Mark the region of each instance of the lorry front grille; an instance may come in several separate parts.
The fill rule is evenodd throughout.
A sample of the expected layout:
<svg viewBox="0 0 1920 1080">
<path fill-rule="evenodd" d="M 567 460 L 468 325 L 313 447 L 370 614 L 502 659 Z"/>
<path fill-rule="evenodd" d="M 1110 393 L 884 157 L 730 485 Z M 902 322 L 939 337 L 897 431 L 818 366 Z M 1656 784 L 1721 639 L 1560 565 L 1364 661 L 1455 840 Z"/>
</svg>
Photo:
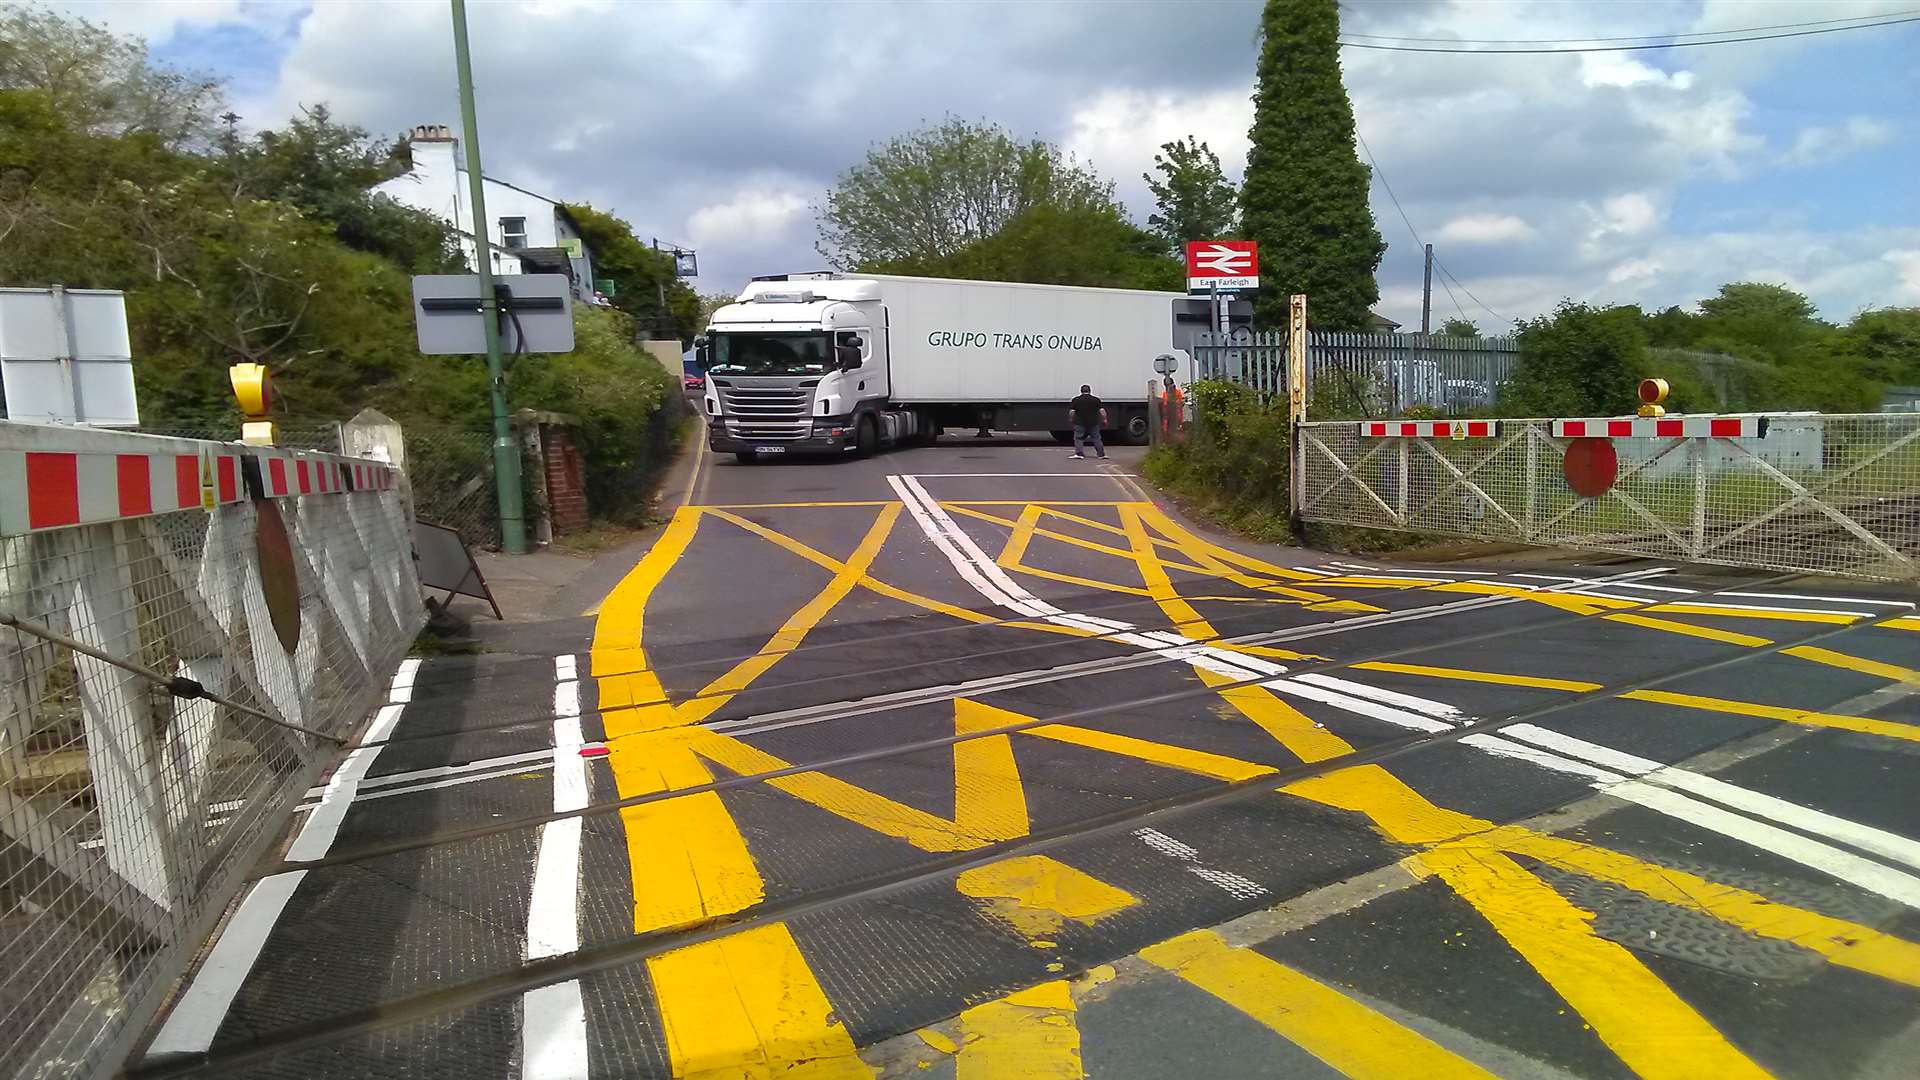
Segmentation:
<svg viewBox="0 0 1920 1080">
<path fill-rule="evenodd" d="M 717 384 L 729 433 L 740 438 L 775 440 L 796 440 L 808 437 L 811 432 L 810 410 L 816 379 L 797 385 L 746 385 L 731 380 Z"/>
</svg>

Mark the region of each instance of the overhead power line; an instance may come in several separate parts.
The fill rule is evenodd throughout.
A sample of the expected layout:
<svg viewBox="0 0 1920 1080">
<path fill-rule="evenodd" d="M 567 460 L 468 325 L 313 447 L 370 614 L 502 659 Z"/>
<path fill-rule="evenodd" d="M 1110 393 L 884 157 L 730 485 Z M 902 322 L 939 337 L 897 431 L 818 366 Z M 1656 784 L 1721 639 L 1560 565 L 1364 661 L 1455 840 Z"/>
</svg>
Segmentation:
<svg viewBox="0 0 1920 1080">
<path fill-rule="evenodd" d="M 1778 30 L 1788 30 L 1844 24 L 1865 23 L 1908 16 L 1920 16 L 1920 8 L 1865 15 L 1709 31 L 1678 32 L 1624 36 L 1598 36 L 1539 39 L 1484 39 L 1355 33 L 1345 33 L 1343 37 L 1380 41 L 1447 44 L 1510 45 L 1569 45 L 1581 43 L 1599 43 L 1669 41 L 1691 38 L 1716 38 Z"/>
<path fill-rule="evenodd" d="M 1399 202 L 1383 170 L 1379 166 L 1364 138 L 1356 126 L 1355 136 L 1392 203 L 1414 240 L 1416 248 L 1424 248 L 1424 243 L 1415 227 Z M 1465 320 L 1464 310 L 1454 296 L 1443 275 L 1441 283 L 1460 317 Z"/>
<path fill-rule="evenodd" d="M 1443 262 L 1436 256 L 1435 262 L 1442 275 L 1443 283 L 1450 279 L 1480 307 L 1502 323 L 1511 324 L 1513 320 L 1496 311 L 1479 298 L 1445 266 Z"/>
<path fill-rule="evenodd" d="M 1877 21 L 1784 32 L 1725 36 L 1710 39 L 1638 44 L 1561 47 L 1473 48 L 1442 47 L 1429 45 L 1400 45 L 1340 39 L 1339 46 L 1371 50 L 1426 53 L 1445 53 L 1480 55 L 1559 54 L 1640 51 L 1684 48 L 1794 38 L 1920 22 L 1920 14 Z"/>
</svg>

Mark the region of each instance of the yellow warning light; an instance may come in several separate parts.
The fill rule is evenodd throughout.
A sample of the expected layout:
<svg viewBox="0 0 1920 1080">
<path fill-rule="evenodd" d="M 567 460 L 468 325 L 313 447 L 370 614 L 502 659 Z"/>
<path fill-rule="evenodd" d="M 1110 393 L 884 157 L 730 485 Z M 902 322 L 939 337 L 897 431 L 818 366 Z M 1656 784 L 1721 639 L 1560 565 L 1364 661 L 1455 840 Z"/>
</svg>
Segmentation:
<svg viewBox="0 0 1920 1080">
<path fill-rule="evenodd" d="M 258 445 L 273 445 L 275 438 L 274 424 L 267 418 L 271 404 L 271 390 L 269 373 L 265 365 L 248 362 L 232 364 L 229 369 L 230 382 L 238 404 L 248 421 L 243 425 L 242 442 Z"/>
<path fill-rule="evenodd" d="M 244 362 L 231 365 L 229 369 L 230 383 L 238 403 L 244 415 L 251 419 L 263 418 L 269 412 L 271 401 L 270 379 L 266 366 L 256 363 Z"/>
<path fill-rule="evenodd" d="M 1662 405 L 1669 395 L 1670 387 L 1664 379 L 1656 378 L 1648 378 L 1640 381 L 1637 390 L 1638 399 L 1642 402 L 1638 410 L 1638 415 L 1644 417 L 1657 417 L 1665 415 L 1666 411 Z"/>
</svg>

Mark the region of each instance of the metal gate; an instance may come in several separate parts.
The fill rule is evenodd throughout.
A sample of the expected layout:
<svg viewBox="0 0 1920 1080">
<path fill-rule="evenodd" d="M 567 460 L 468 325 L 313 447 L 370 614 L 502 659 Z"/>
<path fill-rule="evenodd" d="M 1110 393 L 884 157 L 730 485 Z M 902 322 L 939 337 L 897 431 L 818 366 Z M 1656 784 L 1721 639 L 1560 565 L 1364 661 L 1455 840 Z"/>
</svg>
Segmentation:
<svg viewBox="0 0 1920 1080">
<path fill-rule="evenodd" d="M 1431 409 L 1452 416 L 1494 407 L 1510 378 L 1520 350 L 1515 337 L 1461 338 L 1414 334 L 1359 334 L 1311 330 L 1306 333 L 1306 378 L 1309 415 L 1362 418 L 1399 416 L 1413 409 Z M 1205 332 L 1194 335 L 1195 378 L 1238 383 L 1269 399 L 1284 395 L 1289 340 L 1286 331 L 1252 331 L 1240 327 L 1228 333 Z"/>
<path fill-rule="evenodd" d="M 1598 549 L 1665 559 L 1909 581 L 1920 579 L 1920 414 L 1802 415 L 1647 419 L 1323 422 L 1299 424 L 1296 505 L 1302 517 L 1312 521 L 1540 545 Z"/>
</svg>

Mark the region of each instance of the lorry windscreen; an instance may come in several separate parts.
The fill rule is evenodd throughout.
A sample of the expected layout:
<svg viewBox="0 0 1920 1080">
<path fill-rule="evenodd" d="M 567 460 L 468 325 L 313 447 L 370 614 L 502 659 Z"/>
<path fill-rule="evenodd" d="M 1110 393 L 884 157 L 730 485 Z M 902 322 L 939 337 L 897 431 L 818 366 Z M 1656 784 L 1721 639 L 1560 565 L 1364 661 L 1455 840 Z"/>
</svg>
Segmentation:
<svg viewBox="0 0 1920 1080">
<path fill-rule="evenodd" d="M 721 333 L 712 335 L 712 357 L 708 368 L 709 374 L 728 374 L 754 376 L 819 375 L 831 370 L 829 340 L 824 333 Z"/>
</svg>

